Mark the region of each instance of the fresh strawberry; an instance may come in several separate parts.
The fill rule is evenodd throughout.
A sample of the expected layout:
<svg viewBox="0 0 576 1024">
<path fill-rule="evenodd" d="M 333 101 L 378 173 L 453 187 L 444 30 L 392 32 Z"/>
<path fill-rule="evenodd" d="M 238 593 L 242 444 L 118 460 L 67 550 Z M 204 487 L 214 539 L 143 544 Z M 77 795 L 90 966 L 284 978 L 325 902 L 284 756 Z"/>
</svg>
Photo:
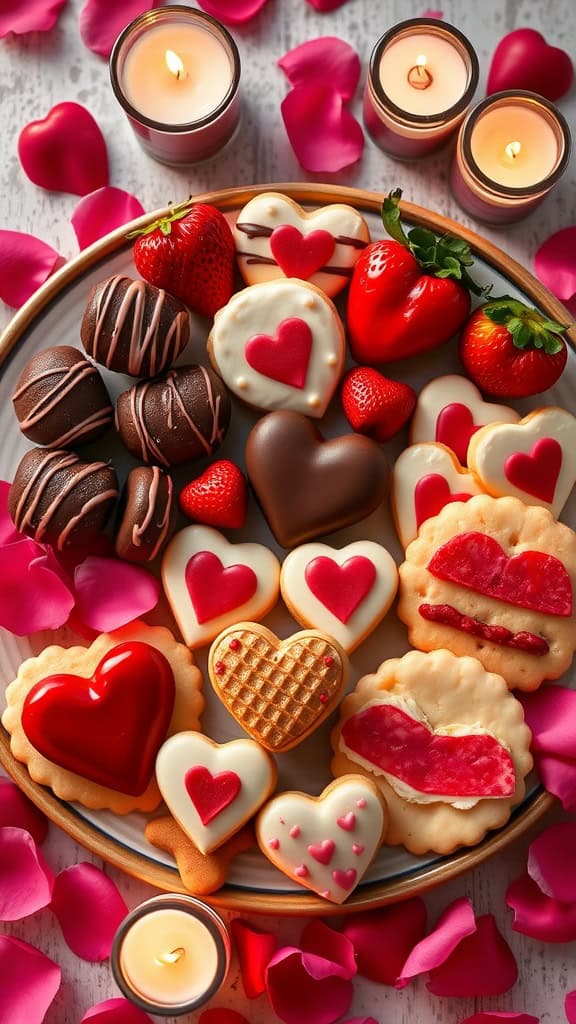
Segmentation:
<svg viewBox="0 0 576 1024">
<path fill-rule="evenodd" d="M 559 378 L 567 361 L 567 347 L 561 336 L 566 327 L 544 317 L 536 310 L 509 296 L 504 296 L 487 303 L 474 312 L 464 327 L 460 343 L 460 357 L 469 376 L 486 394 L 508 398 L 518 398 L 538 394 L 550 388 Z"/>
<path fill-rule="evenodd" d="M 413 388 L 406 384 L 385 377 L 374 369 L 366 367 L 356 367 L 346 374 L 342 383 L 341 398 L 344 414 L 355 431 L 365 434 L 378 441 L 386 441 L 397 433 L 410 418 L 415 408 L 417 397 Z"/>
<path fill-rule="evenodd" d="M 245 477 L 235 464 L 227 460 L 221 460 L 213 463 L 197 478 L 188 483 L 180 493 L 179 502 L 181 510 L 187 517 L 210 526 L 229 528 L 239 528 L 244 525 L 247 513 L 248 491 Z"/>
<path fill-rule="evenodd" d="M 133 249 L 134 263 L 139 273 L 145 280 L 179 298 L 194 312 L 211 317 L 230 300 L 234 286 L 235 260 L 235 244 L 231 230 L 223 214 L 214 207 L 203 204 L 192 204 L 189 200 L 174 207 L 169 215 L 153 223 L 141 232 L 136 232 L 128 237 L 138 236 Z"/>
</svg>

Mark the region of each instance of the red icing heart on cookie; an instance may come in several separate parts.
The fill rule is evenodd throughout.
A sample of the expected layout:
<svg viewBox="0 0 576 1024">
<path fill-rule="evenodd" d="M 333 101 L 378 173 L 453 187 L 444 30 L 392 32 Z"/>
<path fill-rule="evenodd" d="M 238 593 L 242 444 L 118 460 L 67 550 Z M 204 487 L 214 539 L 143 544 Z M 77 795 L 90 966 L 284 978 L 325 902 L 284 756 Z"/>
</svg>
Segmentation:
<svg viewBox="0 0 576 1024">
<path fill-rule="evenodd" d="M 555 438 L 540 438 L 533 446 L 530 453 L 515 452 L 506 459 L 504 466 L 504 473 L 509 482 L 521 490 L 549 504 L 553 502 L 556 486 L 562 465 L 562 447 Z"/>
<path fill-rule="evenodd" d="M 185 571 L 186 584 L 198 623 L 202 624 L 244 604 L 252 598 L 258 586 L 258 580 L 254 571 L 248 566 L 240 564 L 224 567 L 220 559 L 210 551 L 197 552 L 188 562 Z"/>
<path fill-rule="evenodd" d="M 426 520 L 438 514 L 445 505 L 457 501 L 466 502 L 473 496 L 469 493 L 451 493 L 448 481 L 440 474 L 433 473 L 425 475 L 417 482 L 414 492 L 414 505 L 417 528 Z"/>
<path fill-rule="evenodd" d="M 327 839 L 316 845 L 313 844 L 308 846 L 307 849 L 311 857 L 319 863 L 327 866 L 331 861 L 335 851 L 335 843 L 332 839 Z"/>
<path fill-rule="evenodd" d="M 282 321 L 278 328 L 276 337 L 262 334 L 251 337 L 245 347 L 246 362 L 256 371 L 269 378 L 296 388 L 304 388 L 312 347 L 312 333 L 310 327 L 304 320 L 294 317 Z"/>
<path fill-rule="evenodd" d="M 451 403 L 443 408 L 437 417 L 435 438 L 436 442 L 445 444 L 455 453 L 460 463 L 465 467 L 467 460 L 467 452 L 470 439 L 479 428 L 474 422 L 473 416 L 469 408 L 461 403 Z"/>
<path fill-rule="evenodd" d="M 270 237 L 270 246 L 272 255 L 281 269 L 287 277 L 295 277 L 306 280 L 323 267 L 330 259 L 335 249 L 335 241 L 330 232 L 321 229 L 315 230 L 305 235 L 301 233 L 299 229 L 291 225 L 281 225 L 274 229 Z"/>
<path fill-rule="evenodd" d="M 307 585 L 316 598 L 342 623 L 346 623 L 371 590 L 376 579 L 376 570 L 374 564 L 365 556 L 354 556 L 339 566 L 331 557 L 319 556 L 307 564 L 304 575 Z"/>
<path fill-rule="evenodd" d="M 455 797 L 505 797 L 513 795 L 516 783 L 513 761 L 507 749 L 489 734 L 444 735 L 436 733 L 401 709 L 392 704 L 375 704 L 364 709 L 347 719 L 342 729 L 342 738 L 349 751 L 360 756 L 367 763 L 393 776 L 420 793 L 431 795 Z"/>
<path fill-rule="evenodd" d="M 184 779 L 185 788 L 204 826 L 208 824 L 236 799 L 241 789 L 241 780 L 235 771 L 224 771 L 214 775 L 205 766 L 195 765 L 186 772 Z"/>
<path fill-rule="evenodd" d="M 90 679 L 65 673 L 44 678 L 32 688 L 25 699 L 22 712 L 22 726 L 30 742 L 44 756 L 56 764 L 103 786 L 137 796 L 145 791 L 153 775 L 155 759 L 171 719 L 174 701 L 174 677 L 169 663 L 162 653 L 142 642 L 126 642 L 110 650 L 102 659 Z"/>
</svg>

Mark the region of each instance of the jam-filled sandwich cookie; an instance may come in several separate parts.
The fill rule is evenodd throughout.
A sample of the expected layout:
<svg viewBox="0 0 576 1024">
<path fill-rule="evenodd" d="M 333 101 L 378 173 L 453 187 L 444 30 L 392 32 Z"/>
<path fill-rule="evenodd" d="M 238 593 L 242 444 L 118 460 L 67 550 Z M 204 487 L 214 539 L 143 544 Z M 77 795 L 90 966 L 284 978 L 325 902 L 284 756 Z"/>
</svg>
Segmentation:
<svg viewBox="0 0 576 1024">
<path fill-rule="evenodd" d="M 254 197 L 241 211 L 234 229 L 234 236 L 241 273 L 249 285 L 284 277 L 294 277 L 309 281 L 331 296 L 335 295 L 349 283 L 355 263 L 370 240 L 368 225 L 356 210 L 344 204 L 333 204 L 312 212 L 306 212 L 295 202 L 282 194 L 270 192 Z"/>
<path fill-rule="evenodd" d="M 398 574 L 395 562 L 387 550 L 376 542 L 362 540 L 354 542 L 339 550 L 324 544 L 312 543 L 295 548 L 283 561 L 280 579 L 282 597 L 293 617 L 302 625 L 320 629 L 336 639 L 348 653 L 354 650 L 385 616 L 395 596 L 398 584 Z"/>
<path fill-rule="evenodd" d="M 156 466 L 151 467 L 136 467 L 130 471 L 125 485 L 122 502 L 122 511 L 115 544 L 116 553 L 120 558 L 137 563 L 149 562 L 157 556 L 168 540 L 174 524 L 175 514 L 175 496 L 171 477 Z"/>
<path fill-rule="evenodd" d="M 374 674 L 364 676 L 342 704 L 339 723 L 332 735 L 333 773 L 339 777 L 353 771 L 364 773 L 376 783 L 387 802 L 391 821 L 384 841 L 392 845 L 404 844 L 411 853 L 422 854 L 432 850 L 444 855 L 460 846 L 478 843 L 488 830 L 502 826 L 525 793 L 525 778 L 533 765 L 529 748 L 532 735 L 524 722 L 523 709 L 500 676 L 485 671 L 478 660 L 441 650 L 426 654 L 413 651 L 398 659 L 386 660 Z"/>
<path fill-rule="evenodd" d="M 199 896 L 211 894 L 221 888 L 227 880 L 231 863 L 238 855 L 256 845 L 253 828 L 249 825 L 245 826 L 216 850 L 205 855 L 201 852 L 172 816 L 165 815 L 147 822 L 144 830 L 147 841 L 155 847 L 171 854 L 176 862 L 182 883 L 189 892 Z"/>
<path fill-rule="evenodd" d="M 227 304 L 217 312 L 208 341 L 208 352 L 213 365 L 233 393 L 249 405 L 261 409 L 270 410 L 286 408 L 317 418 L 323 416 L 342 373 L 345 355 L 344 327 L 331 300 L 313 285 L 291 278 L 254 285 L 235 294 Z"/>
<path fill-rule="evenodd" d="M 510 686 L 532 691 L 545 679 L 557 679 L 571 664 L 576 642 L 574 595 L 576 588 L 576 533 L 556 521 L 546 509 L 525 505 L 516 498 L 494 498 L 481 494 L 464 503 L 448 504 L 436 517 L 423 524 L 418 538 L 409 545 L 404 563 L 400 566 L 399 617 L 407 624 L 410 643 L 424 652 L 444 647 L 459 655 L 469 654 L 479 659 L 487 670 L 500 673 Z"/>
<path fill-rule="evenodd" d="M 378 789 L 372 782 L 358 774 L 350 774 L 333 782 L 316 798 L 297 792 L 285 792 L 272 799 L 259 814 L 256 824 L 256 833 L 259 846 L 271 863 L 295 882 L 311 890 L 329 902 L 341 904 L 350 896 L 368 869 L 383 841 L 388 823 L 386 805 Z"/>
<path fill-rule="evenodd" d="M 162 800 L 154 775 L 156 754 L 167 736 L 186 729 L 197 730 L 204 703 L 201 693 L 202 678 L 187 647 L 177 642 L 168 629 L 135 622 L 112 633 L 100 635 L 89 648 L 48 646 L 38 657 L 27 659 L 6 691 L 7 706 L 1 721 L 11 736 L 11 751 L 16 760 L 24 762 L 33 781 L 46 785 L 62 800 L 76 801 L 91 809 L 107 808 L 119 814 L 154 810 Z"/>
<path fill-rule="evenodd" d="M 432 380 L 420 391 L 410 431 L 411 444 L 423 442 L 438 442 L 450 448 L 463 466 L 467 466 L 467 452 L 470 439 L 479 428 L 491 422 L 514 423 L 520 419 L 519 413 L 508 406 L 485 402 L 479 390 L 468 378 L 457 375 L 445 375 Z"/>
</svg>

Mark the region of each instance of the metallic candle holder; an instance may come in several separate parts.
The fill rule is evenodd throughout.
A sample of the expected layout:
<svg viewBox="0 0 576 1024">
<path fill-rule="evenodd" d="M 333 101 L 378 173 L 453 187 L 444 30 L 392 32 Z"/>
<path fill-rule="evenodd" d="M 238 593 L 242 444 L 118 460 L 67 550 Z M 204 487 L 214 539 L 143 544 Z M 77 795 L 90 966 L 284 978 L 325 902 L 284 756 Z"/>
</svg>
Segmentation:
<svg viewBox="0 0 576 1024">
<path fill-rule="evenodd" d="M 393 157 L 406 160 L 425 156 L 441 147 L 456 130 L 461 122 L 472 100 L 477 85 L 479 72 L 478 58 L 471 44 L 459 30 L 437 19 L 410 19 L 396 25 L 380 38 L 372 53 L 364 96 L 364 122 L 370 134 L 379 147 Z M 383 88 L 380 76 L 380 66 L 383 55 L 393 44 L 405 37 L 416 37 L 419 35 L 433 35 L 451 44 L 463 60 L 466 72 L 466 82 L 464 90 L 458 101 L 447 109 L 429 114 L 417 114 L 406 111 L 392 101 Z M 430 73 L 415 66 L 407 71 L 407 80 L 416 89 L 426 89 L 431 81 Z"/>
<path fill-rule="evenodd" d="M 160 162 L 171 165 L 196 163 L 208 159 L 228 143 L 238 127 L 240 115 L 240 98 L 239 87 L 241 71 L 240 57 L 235 41 L 225 27 L 213 17 L 201 11 L 183 5 L 170 5 L 145 12 L 129 24 L 116 39 L 110 58 L 110 74 L 113 91 L 123 109 L 140 144 L 149 155 Z M 127 57 L 134 45 L 154 27 L 159 25 L 190 26 L 199 28 L 210 34 L 220 43 L 230 62 L 230 85 L 224 96 L 211 111 L 201 118 L 183 123 L 166 123 L 151 118 L 137 109 L 128 98 L 123 82 Z"/>
</svg>

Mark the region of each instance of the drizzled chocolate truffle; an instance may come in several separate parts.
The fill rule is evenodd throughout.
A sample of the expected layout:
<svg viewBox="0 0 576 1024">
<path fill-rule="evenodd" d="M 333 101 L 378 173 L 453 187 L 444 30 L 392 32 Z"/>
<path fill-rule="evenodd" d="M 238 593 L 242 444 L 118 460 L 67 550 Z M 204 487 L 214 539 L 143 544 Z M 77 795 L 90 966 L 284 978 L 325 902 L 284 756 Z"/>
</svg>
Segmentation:
<svg viewBox="0 0 576 1024">
<path fill-rule="evenodd" d="M 92 441 L 108 429 L 113 419 L 113 407 L 99 372 L 79 351 L 69 346 L 58 346 L 43 350 L 32 357 L 21 372 L 13 397 L 14 408 L 22 433 L 34 443 L 52 448 L 75 447 Z"/>
<path fill-rule="evenodd" d="M 171 477 L 156 466 L 135 468 L 129 473 L 122 498 L 122 509 L 120 523 L 116 539 L 115 551 L 119 557 L 132 562 L 142 563 L 150 561 L 160 552 L 172 532 L 175 516 L 173 483 Z"/>
<path fill-rule="evenodd" d="M 59 550 L 88 545 L 99 535 L 118 496 L 118 486 L 115 471 L 105 462 L 84 462 L 74 453 L 64 450 L 53 451 L 35 447 L 26 453 L 18 466 L 8 497 L 8 510 L 16 529 Z"/>
<path fill-rule="evenodd" d="M 126 448 L 137 458 L 149 464 L 171 466 L 211 454 L 221 445 L 228 427 L 231 409 L 229 396 L 223 382 L 213 371 L 197 364 L 171 370 L 162 379 L 140 382 L 119 396 L 116 408 L 116 428 Z"/>
<path fill-rule="evenodd" d="M 116 275 L 96 285 L 90 293 L 81 326 L 81 339 L 87 354 L 97 362 L 112 370 L 134 376 L 148 378 L 159 374 L 172 365 L 187 344 L 190 332 L 189 313 L 182 302 L 164 291 L 141 280 L 134 280 L 126 276 Z"/>
</svg>

